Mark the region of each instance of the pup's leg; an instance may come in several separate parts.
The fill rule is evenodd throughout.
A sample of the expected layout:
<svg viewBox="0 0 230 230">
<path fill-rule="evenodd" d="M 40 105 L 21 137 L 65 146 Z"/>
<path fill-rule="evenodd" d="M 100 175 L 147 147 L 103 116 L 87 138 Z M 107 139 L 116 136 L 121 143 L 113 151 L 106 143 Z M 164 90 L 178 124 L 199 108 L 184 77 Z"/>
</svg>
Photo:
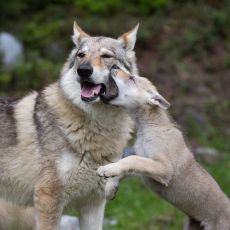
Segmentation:
<svg viewBox="0 0 230 230">
<path fill-rule="evenodd" d="M 89 201 L 81 205 L 80 210 L 80 229 L 83 230 L 102 230 L 104 214 L 104 212 L 106 201 L 105 199 L 98 198 L 98 200 L 95 196 L 93 200 L 87 200 Z"/>
<path fill-rule="evenodd" d="M 62 191 L 57 180 L 52 177 L 47 173 L 42 180 L 41 178 L 35 188 L 35 193 L 34 200 L 36 216 L 36 229 L 39 230 L 57 230 L 59 229 L 60 221 L 64 206 L 64 202 L 62 198 Z"/>
<path fill-rule="evenodd" d="M 117 162 L 102 166 L 98 168 L 97 173 L 99 176 L 106 177 L 124 176 L 130 174 L 141 174 L 141 175 L 150 177 L 163 184 L 167 186 L 171 178 L 172 172 L 172 168 L 170 164 L 166 159 L 164 164 L 160 161 L 158 161 L 138 156 L 130 156 L 120 160 Z"/>
</svg>

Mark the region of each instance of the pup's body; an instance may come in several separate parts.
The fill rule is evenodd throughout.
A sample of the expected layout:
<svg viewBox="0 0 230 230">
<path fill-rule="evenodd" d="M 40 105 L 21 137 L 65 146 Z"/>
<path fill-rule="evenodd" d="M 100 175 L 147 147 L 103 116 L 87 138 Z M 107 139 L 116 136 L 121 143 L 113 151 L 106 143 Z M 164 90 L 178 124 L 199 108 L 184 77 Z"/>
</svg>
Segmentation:
<svg viewBox="0 0 230 230">
<path fill-rule="evenodd" d="M 230 230 L 230 201 L 221 190 L 215 181 L 195 160 L 193 155 L 185 144 L 183 136 L 181 132 L 172 122 L 166 112 L 162 108 L 166 109 L 169 105 L 165 99 L 160 95 L 152 84 L 147 79 L 139 77 L 130 77 L 130 75 L 119 70 L 114 77 L 119 89 L 119 96 L 110 102 L 116 105 L 120 105 L 126 107 L 130 115 L 133 119 L 137 127 L 137 138 L 135 144 L 135 149 L 138 156 L 131 156 L 114 163 L 98 168 L 98 174 L 106 177 L 121 176 L 132 173 L 136 173 L 145 176 L 144 180 L 149 187 L 160 196 L 181 210 L 189 216 L 198 221 L 205 230 Z"/>
<path fill-rule="evenodd" d="M 51 85 L 39 93 L 35 92 L 17 101 L 13 101 L 6 99 L 0 101 L 0 196 L 8 200 L 23 204 L 34 204 L 36 213 L 36 228 L 40 230 L 59 230 L 60 217 L 65 206 L 74 199 L 74 206 L 79 208 L 80 214 L 80 224 L 81 230 L 101 230 L 102 226 L 105 202 L 104 191 L 104 179 L 99 178 L 96 174 L 96 169 L 100 166 L 120 158 L 121 153 L 129 138 L 132 126 L 131 120 L 123 109 L 103 104 L 98 98 L 102 97 L 107 102 L 113 93 L 108 77 L 111 66 L 115 63 L 119 63 L 136 72 L 134 52 L 123 43 L 122 37 L 118 40 L 110 38 L 96 37 L 91 37 L 86 34 L 75 24 L 73 39 L 76 45 L 63 69 L 60 81 Z M 131 35 L 136 36 L 136 29 L 122 36 Z M 117 51 L 123 54 L 122 58 L 115 57 Z M 114 56 L 110 58 L 105 52 L 111 52 Z M 102 96 L 102 85 L 105 89 Z M 133 40 L 129 37 L 126 42 Z"/>
</svg>

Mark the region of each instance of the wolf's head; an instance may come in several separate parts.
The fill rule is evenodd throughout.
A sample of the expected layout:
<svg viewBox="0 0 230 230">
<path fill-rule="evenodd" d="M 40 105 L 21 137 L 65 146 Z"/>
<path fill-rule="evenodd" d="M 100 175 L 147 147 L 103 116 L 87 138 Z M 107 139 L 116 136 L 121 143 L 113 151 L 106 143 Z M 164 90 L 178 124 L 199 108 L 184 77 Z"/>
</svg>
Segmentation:
<svg viewBox="0 0 230 230">
<path fill-rule="evenodd" d="M 133 75 L 124 69 L 114 65 L 111 69 L 111 76 L 114 80 L 118 88 L 119 92 L 117 97 L 109 101 L 110 104 L 122 106 L 129 109 L 135 109 L 139 107 L 146 106 L 144 105 L 148 104 L 152 106 L 158 106 L 163 109 L 167 109 L 170 105 L 170 104 L 163 96 L 159 94 L 155 86 L 146 78 Z"/>
<path fill-rule="evenodd" d="M 133 51 L 135 44 L 138 25 L 131 30 L 123 34 L 117 39 L 115 39 L 108 37 L 97 36 L 93 37 L 84 32 L 75 22 L 73 29 L 74 33 L 72 37 L 75 47 L 72 51 L 62 71 L 61 86 L 66 96 L 76 104 L 79 104 L 79 99 L 88 102 L 99 102 L 104 94 L 107 101 L 108 101 L 117 96 L 118 90 L 116 85 L 112 78 L 109 78 L 111 67 L 116 64 L 121 66 L 133 74 L 137 74 L 137 70 L 135 60 L 135 52 Z"/>
</svg>

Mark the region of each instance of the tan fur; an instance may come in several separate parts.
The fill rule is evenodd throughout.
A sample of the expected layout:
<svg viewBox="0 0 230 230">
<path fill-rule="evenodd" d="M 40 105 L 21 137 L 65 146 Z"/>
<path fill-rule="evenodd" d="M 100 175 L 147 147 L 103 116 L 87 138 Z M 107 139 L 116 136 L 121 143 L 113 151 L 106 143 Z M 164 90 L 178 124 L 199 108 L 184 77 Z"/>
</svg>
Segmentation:
<svg viewBox="0 0 230 230">
<path fill-rule="evenodd" d="M 118 57 L 105 61 L 102 69 L 95 68 L 91 77 L 93 82 L 99 84 L 106 84 L 111 66 L 117 63 L 127 66 L 132 72 L 136 72 L 135 53 L 131 50 L 125 50 L 117 39 L 102 37 L 91 37 L 84 33 L 76 24 L 74 30 L 74 36 L 76 47 L 71 53 L 69 58 L 63 69 L 60 80 L 41 91 L 30 94 L 18 101 L 0 100 L 0 126 L 2 133 L 0 133 L 0 196 L 16 203 L 35 206 L 36 220 L 36 230 L 58 230 L 63 208 L 72 201 L 74 205 L 80 212 L 80 230 L 101 230 L 103 221 L 104 209 L 106 201 L 104 194 L 106 181 L 96 175 L 96 169 L 100 166 L 118 160 L 121 156 L 121 152 L 126 145 L 132 131 L 132 121 L 122 108 L 104 104 L 100 100 L 100 96 L 94 102 L 88 103 L 83 102 L 81 98 L 81 87 L 77 70 L 80 63 L 77 59 L 76 54 L 83 39 L 89 56 L 99 57 L 96 51 L 105 47 L 109 50 L 118 49 Z"/>
<path fill-rule="evenodd" d="M 97 57 L 93 60 L 92 61 L 92 65 L 99 69 L 103 69 L 104 65 L 103 67 L 102 58 L 101 57 Z"/>
<path fill-rule="evenodd" d="M 100 167 L 97 171 L 99 175 L 107 177 L 122 176 L 132 173 L 136 173 L 145 176 L 146 183 L 152 190 L 184 212 L 189 216 L 200 222 L 201 226 L 206 230 L 230 230 L 230 202 L 214 180 L 195 160 L 193 155 L 185 144 L 181 131 L 176 127 L 167 114 L 161 107 L 164 107 L 167 103 L 152 84 L 146 79 L 139 77 L 134 78 L 134 83 L 124 80 L 123 73 L 118 73 L 115 77 L 119 90 L 119 97 L 110 102 L 117 105 L 121 104 L 127 108 L 129 113 L 137 125 L 137 138 L 135 144 L 135 148 L 138 156 L 130 156 L 115 163 Z"/>
<path fill-rule="evenodd" d="M 20 230 L 30 230 L 34 229 L 35 225 L 35 221 L 34 210 L 33 208 L 22 208 L 7 202 L 4 200 L 0 199 L 0 229 L 3 230 L 15 229 Z"/>
<path fill-rule="evenodd" d="M 44 92 L 45 99 L 55 117 L 57 127 L 62 131 L 66 139 L 62 141 L 58 133 L 51 133 L 53 141 L 47 144 L 48 152 L 44 152 L 40 147 L 38 142 L 34 125 L 32 123 L 33 115 L 32 111 L 36 94 L 29 95 L 20 101 L 16 106 L 16 111 L 18 138 L 18 144 L 13 148 L 7 148 L 12 152 L 4 157 L 4 172 L 1 176 L 5 184 L 9 179 L 8 186 L 14 188 L 4 190 L 3 196 L 16 202 L 25 203 L 31 203 L 33 200 L 33 191 L 35 191 L 35 206 L 38 213 L 37 217 L 40 224 L 36 229 L 57 229 L 62 211 L 64 207 L 73 197 L 77 202 L 80 209 L 84 209 L 85 202 L 91 197 L 91 202 L 85 206 L 93 206 L 94 202 L 104 202 L 103 192 L 104 182 L 96 176 L 95 170 L 102 164 L 113 161 L 124 148 L 129 137 L 131 124 L 129 119 L 125 113 L 119 108 L 111 110 L 108 105 L 95 105 L 95 111 L 88 115 L 80 109 L 72 105 L 63 95 L 58 84 L 56 84 L 47 88 Z M 68 154 L 71 158 L 67 164 L 62 166 L 64 154 Z M 89 226 L 81 228 L 89 230 Z M 124 121 L 123 126 L 120 122 L 120 119 Z M 118 119 L 117 123 L 114 118 Z"/>
</svg>

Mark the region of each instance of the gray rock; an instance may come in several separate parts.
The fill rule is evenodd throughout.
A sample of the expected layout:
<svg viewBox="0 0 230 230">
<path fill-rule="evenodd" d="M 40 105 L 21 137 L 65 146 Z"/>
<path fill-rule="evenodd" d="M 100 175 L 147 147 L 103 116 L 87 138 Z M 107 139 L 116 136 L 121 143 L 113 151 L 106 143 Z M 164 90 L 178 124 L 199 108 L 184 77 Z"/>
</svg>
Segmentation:
<svg viewBox="0 0 230 230">
<path fill-rule="evenodd" d="M 9 33 L 5 32 L 1 32 L 0 35 L 0 54 L 2 57 L 2 61 L 3 67 L 9 69 L 14 67 L 18 62 L 22 60 L 23 56 L 23 46 L 21 42 L 19 40 Z"/>
<path fill-rule="evenodd" d="M 76 217 L 67 215 L 63 215 L 61 219 L 61 225 L 60 230 L 80 230 L 79 223 L 79 219 Z"/>
<path fill-rule="evenodd" d="M 79 219 L 78 217 L 71 216 L 67 215 L 63 215 L 61 219 L 61 225 L 60 230 L 80 230 Z M 118 220 L 114 219 L 105 218 L 104 221 L 104 225 L 103 229 L 105 230 L 109 230 L 111 226 L 116 226 L 118 224 Z"/>
<path fill-rule="evenodd" d="M 199 147 L 195 149 L 195 153 L 201 155 L 216 156 L 220 155 L 219 154 L 218 150 L 214 149 L 216 148 L 208 147 Z"/>
<path fill-rule="evenodd" d="M 111 226 L 116 226 L 118 224 L 118 220 L 116 219 L 110 219 L 112 218 L 108 219 L 110 218 L 105 218 L 104 221 L 104 225 Z"/>
<path fill-rule="evenodd" d="M 194 152 L 195 154 L 196 159 L 199 160 L 203 161 L 210 164 L 215 163 L 220 160 L 221 160 L 222 157 L 220 153 L 217 149 L 210 147 L 199 147 L 197 148 L 196 148 Z"/>
</svg>

